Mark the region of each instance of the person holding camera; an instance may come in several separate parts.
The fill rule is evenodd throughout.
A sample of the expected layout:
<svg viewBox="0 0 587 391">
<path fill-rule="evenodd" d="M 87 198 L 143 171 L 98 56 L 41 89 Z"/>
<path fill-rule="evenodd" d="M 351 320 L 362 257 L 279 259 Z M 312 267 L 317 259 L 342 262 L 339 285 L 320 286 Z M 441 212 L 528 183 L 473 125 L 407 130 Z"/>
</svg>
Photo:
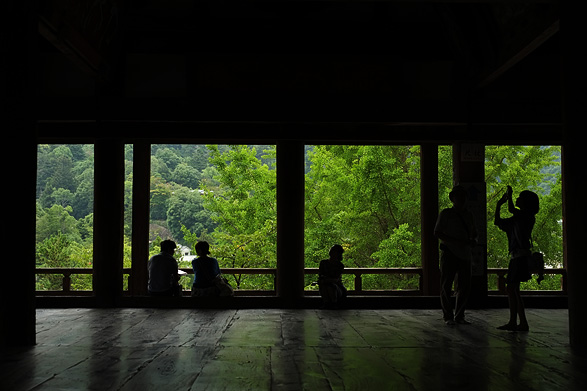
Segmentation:
<svg viewBox="0 0 587 391">
<path fill-rule="evenodd" d="M 529 326 L 526 318 L 524 305 L 520 291 L 520 283 L 527 281 L 532 278 L 528 265 L 528 258 L 532 256 L 532 245 L 531 234 L 536 221 L 535 217 L 539 210 L 539 198 L 537 194 L 528 190 L 522 191 L 514 203 L 512 196 L 513 190 L 509 185 L 502 198 L 497 203 L 494 224 L 500 229 L 506 233 L 508 240 L 508 248 L 510 257 L 506 279 L 506 289 L 508 296 L 508 300 L 510 316 L 509 322 L 504 325 L 498 327 L 498 329 L 512 331 L 529 331 Z M 501 206 L 508 202 L 508 209 L 512 216 L 508 218 L 501 218 Z M 516 324 L 519 317 L 520 324 Z"/>
</svg>

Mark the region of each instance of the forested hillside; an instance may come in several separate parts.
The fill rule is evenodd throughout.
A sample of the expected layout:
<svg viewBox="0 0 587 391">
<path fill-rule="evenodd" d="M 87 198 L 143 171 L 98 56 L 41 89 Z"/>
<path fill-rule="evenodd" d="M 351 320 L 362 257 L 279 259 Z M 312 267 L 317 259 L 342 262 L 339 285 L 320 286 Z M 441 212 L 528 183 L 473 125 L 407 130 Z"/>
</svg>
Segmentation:
<svg viewBox="0 0 587 391">
<path fill-rule="evenodd" d="M 274 146 L 153 145 L 151 163 L 151 239 L 154 253 L 160 240 L 170 238 L 183 245 L 192 246 L 198 238 L 208 240 L 222 267 L 276 267 L 276 171 Z M 305 244 L 306 267 L 316 267 L 333 243 L 341 243 L 346 249 L 344 263 L 349 267 L 404 267 L 420 265 L 420 189 L 419 168 L 420 150 L 418 146 L 306 146 L 306 177 Z M 37 210 L 37 266 L 92 267 L 93 145 L 38 145 Z M 516 194 L 526 188 L 540 192 L 542 205 L 535 231 L 535 246 L 546 253 L 548 262 L 554 267 L 562 263 L 560 147 L 491 146 L 486 148 L 486 173 L 488 209 L 488 221 L 492 222 L 495 203 L 506 184 L 512 185 Z M 507 263 L 507 246 L 504 234 L 488 223 L 488 261 L 490 267 L 504 267 Z M 130 267 L 130 245 L 132 201 L 132 145 L 126 147 L 126 182 L 125 267 Z M 451 186 L 451 148 L 442 146 L 439 150 L 439 189 L 442 207 L 448 206 L 447 194 Z M 414 288 L 418 280 L 412 277 L 369 276 L 364 279 L 365 288 Z M 272 288 L 272 282 L 261 276 L 234 276 L 235 284 L 241 288 L 254 289 Z M 91 289 L 90 276 L 79 276 L 74 283 L 74 288 Z M 39 289 L 48 289 L 56 283 L 48 276 L 38 281 Z"/>
</svg>

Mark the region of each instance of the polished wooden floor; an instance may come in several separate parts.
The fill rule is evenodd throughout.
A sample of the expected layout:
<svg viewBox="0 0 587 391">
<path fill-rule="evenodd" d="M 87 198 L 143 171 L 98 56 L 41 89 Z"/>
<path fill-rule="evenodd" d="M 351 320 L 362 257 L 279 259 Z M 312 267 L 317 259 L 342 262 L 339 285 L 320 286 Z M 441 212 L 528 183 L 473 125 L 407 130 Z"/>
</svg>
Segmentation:
<svg viewBox="0 0 587 391">
<path fill-rule="evenodd" d="M 503 332 L 496 329 L 507 317 L 507 309 L 469 310 L 471 325 L 445 326 L 438 310 L 367 310 L 193 309 L 41 309 L 37 310 L 37 345 L 31 348 L 3 351 L 1 357 L 0 390 L 382 390 L 587 390 L 587 360 L 571 353 L 569 343 L 567 309 L 529 309 L 530 333 Z"/>
</svg>

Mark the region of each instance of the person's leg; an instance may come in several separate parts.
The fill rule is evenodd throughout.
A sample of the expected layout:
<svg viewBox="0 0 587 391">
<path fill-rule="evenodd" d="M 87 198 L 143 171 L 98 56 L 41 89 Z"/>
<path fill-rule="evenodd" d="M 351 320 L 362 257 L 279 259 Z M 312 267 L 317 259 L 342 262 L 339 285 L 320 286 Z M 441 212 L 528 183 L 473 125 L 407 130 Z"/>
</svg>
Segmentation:
<svg viewBox="0 0 587 391">
<path fill-rule="evenodd" d="M 454 321 L 454 313 L 453 315 L 454 308 L 451 299 L 452 287 L 457 270 L 455 260 L 451 253 L 447 251 L 443 251 L 440 262 L 440 298 L 444 322 L 450 322 Z"/>
<path fill-rule="evenodd" d="M 517 312 L 520 322 L 516 329 L 519 331 L 528 331 L 529 327 L 525 312 L 525 308 L 519 287 L 519 284 L 516 292 Z"/>
<path fill-rule="evenodd" d="M 468 299 L 470 293 L 471 283 L 471 265 L 469 261 L 463 260 L 459 260 L 459 265 L 457 273 L 457 281 L 455 313 L 455 320 L 459 323 L 469 323 L 465 321 L 465 310 Z"/>
<path fill-rule="evenodd" d="M 512 282 L 508 282 L 506 286 L 507 296 L 508 294 L 509 314 L 509 322 L 503 326 L 499 326 L 497 329 L 514 331 L 517 330 L 518 303 L 516 295 L 516 289 L 519 293 L 519 283 Z"/>
<path fill-rule="evenodd" d="M 323 283 L 319 285 L 319 291 L 323 301 L 324 306 L 329 306 L 333 304 L 335 302 L 336 298 L 336 293 L 335 289 L 336 289 L 334 285 L 330 283 Z"/>
</svg>

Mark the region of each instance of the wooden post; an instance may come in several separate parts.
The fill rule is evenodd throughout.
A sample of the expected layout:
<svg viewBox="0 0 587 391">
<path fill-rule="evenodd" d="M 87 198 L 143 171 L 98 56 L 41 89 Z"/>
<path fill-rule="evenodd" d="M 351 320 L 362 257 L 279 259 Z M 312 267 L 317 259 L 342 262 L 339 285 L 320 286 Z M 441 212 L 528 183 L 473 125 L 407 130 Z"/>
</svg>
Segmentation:
<svg viewBox="0 0 587 391">
<path fill-rule="evenodd" d="M 467 189 L 467 207 L 473 213 L 476 223 L 479 241 L 479 245 L 473 249 L 472 275 L 471 284 L 471 291 L 468 304 L 471 307 L 480 307 L 484 306 L 488 296 L 487 269 L 487 251 L 486 244 L 487 232 L 486 219 L 487 213 L 485 176 L 485 146 L 482 144 L 464 144 L 458 143 L 453 146 L 453 183 L 464 185 Z"/>
<path fill-rule="evenodd" d="M 277 296 L 283 299 L 283 306 L 298 306 L 304 294 L 304 201 L 304 144 L 298 141 L 282 140 L 277 145 L 277 276 Z"/>
<path fill-rule="evenodd" d="M 584 92 L 587 81 L 585 70 L 585 60 L 578 49 L 582 44 L 582 39 L 587 29 L 583 21 L 583 14 L 575 2 L 563 2 L 560 27 L 562 47 L 563 75 L 563 123 L 564 139 L 562 151 L 563 199 L 563 215 L 565 246 L 565 260 L 567 271 L 570 340 L 571 346 L 576 352 L 587 355 L 587 313 L 585 309 L 587 302 L 587 290 L 584 286 L 584 280 L 587 275 L 587 263 L 585 259 L 584 243 L 587 236 L 587 183 L 585 176 L 587 161 L 585 157 L 585 142 L 583 137 L 585 122 L 584 110 L 587 100 Z"/>
<path fill-rule="evenodd" d="M 3 265 L 3 281 L 0 285 L 0 348 L 7 346 L 28 346 L 36 344 L 35 279 L 35 203 L 37 162 L 35 119 L 36 121 L 36 78 L 38 74 L 36 57 L 37 37 L 37 24 L 36 1 L 9 0 L 2 3 L 0 17 L 2 33 L 1 46 L 4 54 L 3 71 L 0 76 L 0 98 L 3 102 L 2 129 L 3 150 L 0 160 L 4 168 L 3 179 L 5 184 L 17 185 L 18 191 L 11 192 L 8 196 L 10 203 L 4 210 L 4 223 L 1 228 L 2 238 L 18 246 L 18 257 L 12 261 L 4 260 Z"/>
<path fill-rule="evenodd" d="M 95 161 L 94 232 L 94 292 L 96 297 L 97 305 L 103 307 L 113 307 L 122 295 L 123 277 L 123 233 L 124 199 L 124 143 L 118 139 L 97 139 L 95 146 Z"/>
<path fill-rule="evenodd" d="M 438 215 L 439 202 L 438 191 L 438 145 L 434 144 L 422 144 L 421 149 L 421 226 L 422 266 L 423 272 L 421 280 L 421 290 L 424 295 L 439 295 L 440 282 L 438 241 L 434 236 L 434 228 Z"/>
<path fill-rule="evenodd" d="M 132 262 L 129 289 L 132 296 L 147 295 L 148 272 L 147 265 L 148 259 L 150 208 L 150 171 L 151 145 L 143 141 L 133 143 L 133 191 L 132 198 L 133 202 L 132 211 Z"/>
</svg>

